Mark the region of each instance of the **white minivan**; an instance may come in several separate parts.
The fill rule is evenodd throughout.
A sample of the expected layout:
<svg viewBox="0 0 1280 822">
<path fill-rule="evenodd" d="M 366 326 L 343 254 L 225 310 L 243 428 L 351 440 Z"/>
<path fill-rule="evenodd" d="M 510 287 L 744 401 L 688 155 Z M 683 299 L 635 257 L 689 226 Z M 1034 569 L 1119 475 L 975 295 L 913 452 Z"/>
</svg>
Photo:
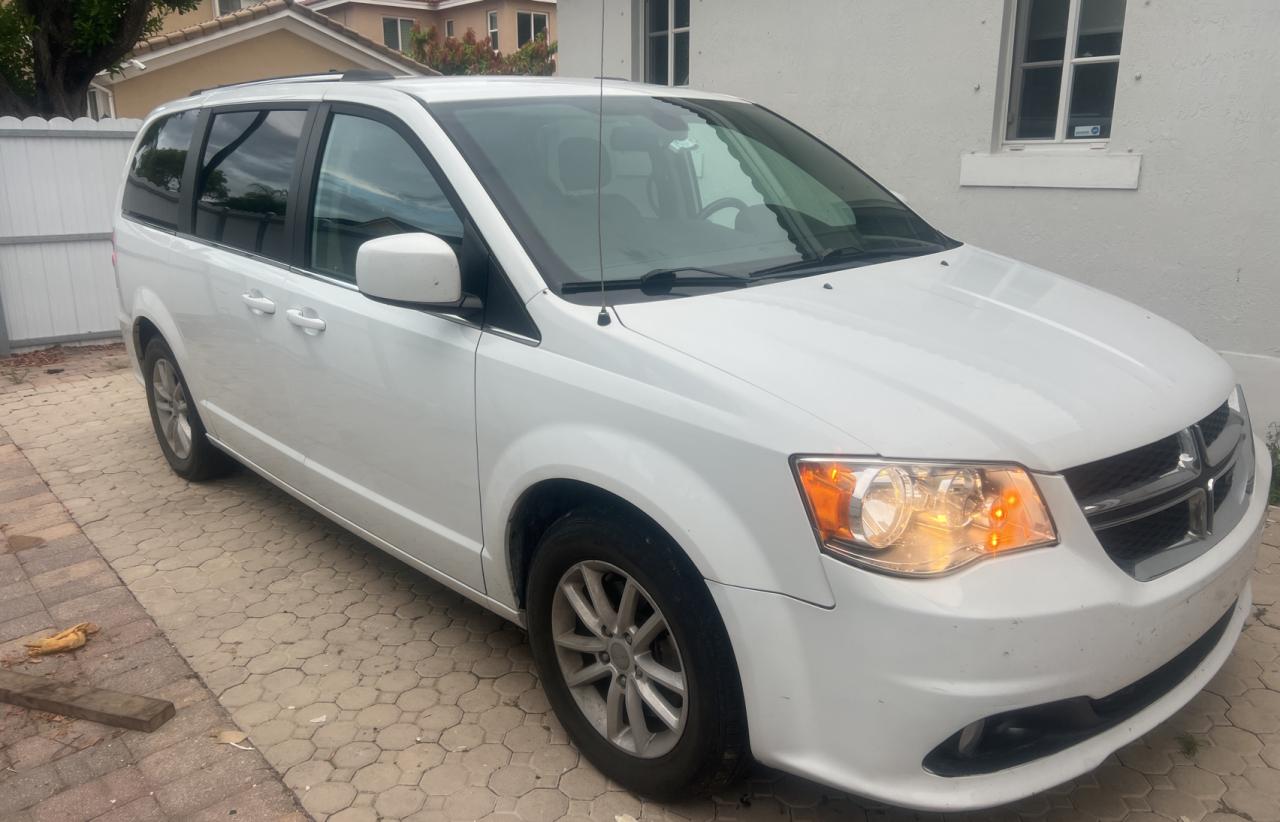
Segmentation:
<svg viewBox="0 0 1280 822">
<path fill-rule="evenodd" d="M 651 798 L 706 793 L 733 781 L 751 759 L 865 796 L 918 809 L 969 809 L 1012 801 L 1077 776 L 1171 715 L 1199 691 L 1227 659 L 1250 608 L 1250 582 L 1270 474 L 1230 367 L 1189 334 L 1150 313 L 1092 288 L 949 238 L 820 140 L 763 107 L 721 95 L 616 82 L 502 78 L 380 78 L 352 73 L 264 82 L 208 91 L 158 108 L 142 126 L 127 171 L 114 231 L 122 329 L 140 371 L 161 450 L 177 475 L 201 481 L 239 462 L 385 551 L 526 628 L 545 693 L 575 743 L 608 777 Z"/>
</svg>

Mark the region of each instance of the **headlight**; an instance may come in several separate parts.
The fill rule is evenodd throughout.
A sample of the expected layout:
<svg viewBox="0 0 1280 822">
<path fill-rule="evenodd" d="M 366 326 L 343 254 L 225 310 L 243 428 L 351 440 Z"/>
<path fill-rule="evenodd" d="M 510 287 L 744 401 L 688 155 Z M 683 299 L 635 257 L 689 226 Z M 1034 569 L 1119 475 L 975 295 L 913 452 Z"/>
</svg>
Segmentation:
<svg viewBox="0 0 1280 822">
<path fill-rule="evenodd" d="M 941 575 L 988 556 L 1057 543 L 1053 522 L 1033 480 L 1023 468 L 1007 465 L 958 465 L 805 457 L 794 460 L 794 469 L 822 549 L 827 553 L 848 562 L 892 574 L 916 576 Z"/>
</svg>

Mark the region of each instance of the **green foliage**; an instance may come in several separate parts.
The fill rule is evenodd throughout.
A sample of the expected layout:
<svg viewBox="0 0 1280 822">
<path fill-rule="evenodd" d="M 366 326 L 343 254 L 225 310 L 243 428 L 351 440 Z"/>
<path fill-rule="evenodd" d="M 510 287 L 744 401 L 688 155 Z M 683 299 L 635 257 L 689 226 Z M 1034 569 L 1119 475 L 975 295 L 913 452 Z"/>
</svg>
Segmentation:
<svg viewBox="0 0 1280 822">
<path fill-rule="evenodd" d="M 509 55 L 503 55 L 493 50 L 487 39 L 478 39 L 473 29 L 468 29 L 462 38 L 441 38 L 436 28 L 431 25 L 425 31 L 416 26 L 411 35 L 410 56 L 445 75 L 526 75 L 547 76 L 554 73 L 557 44 L 547 42 L 545 36 L 540 35 Z"/>
<path fill-rule="evenodd" d="M 34 20 L 15 3 L 0 3 L 0 77 L 7 81 L 17 94 L 30 97 L 34 92 L 33 62 L 31 52 L 30 39 L 34 24 Z"/>
<path fill-rule="evenodd" d="M 0 114 L 80 117 L 85 94 L 94 76 L 103 69 L 114 72 L 138 41 L 159 31 L 166 13 L 193 11 L 202 0 L 0 0 Z"/>
<path fill-rule="evenodd" d="M 1265 438 L 1266 446 L 1269 452 L 1273 470 L 1269 492 L 1269 503 L 1280 505 L 1280 423 L 1271 423 L 1267 430 Z"/>
</svg>

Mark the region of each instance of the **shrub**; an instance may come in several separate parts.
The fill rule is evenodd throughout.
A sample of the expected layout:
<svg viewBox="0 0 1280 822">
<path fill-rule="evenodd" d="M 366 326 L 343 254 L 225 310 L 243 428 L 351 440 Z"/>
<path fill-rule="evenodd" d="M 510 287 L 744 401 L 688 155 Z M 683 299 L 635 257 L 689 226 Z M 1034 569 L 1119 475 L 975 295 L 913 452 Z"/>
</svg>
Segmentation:
<svg viewBox="0 0 1280 822">
<path fill-rule="evenodd" d="M 411 34 L 410 57 L 446 75 L 525 75 L 548 76 L 554 73 L 557 43 L 548 43 L 544 35 L 540 35 L 509 55 L 502 55 L 491 48 L 487 39 L 478 39 L 473 29 L 468 29 L 462 38 L 441 38 L 436 28 L 431 26 L 424 30 L 416 26 Z"/>
</svg>

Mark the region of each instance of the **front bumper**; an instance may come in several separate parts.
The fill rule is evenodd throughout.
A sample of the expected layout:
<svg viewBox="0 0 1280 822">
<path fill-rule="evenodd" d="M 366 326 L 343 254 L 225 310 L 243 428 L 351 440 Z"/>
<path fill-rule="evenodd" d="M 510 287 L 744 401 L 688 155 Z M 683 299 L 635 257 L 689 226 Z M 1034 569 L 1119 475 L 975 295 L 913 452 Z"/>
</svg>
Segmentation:
<svg viewBox="0 0 1280 822">
<path fill-rule="evenodd" d="M 763 763 L 877 800 L 923 810 L 963 810 L 996 806 L 1052 787 L 1097 767 L 1109 754 L 1166 720 L 1204 687 L 1228 657 L 1251 609 L 1250 577 L 1265 515 L 1270 465 L 1259 459 L 1255 487 L 1243 519 L 1214 548 L 1181 568 L 1145 583 L 1126 575 L 1102 550 L 1061 477 L 1036 477 L 1057 522 L 1061 544 L 982 562 L 947 577 L 912 581 L 871 573 L 822 557 L 837 604 L 828 610 L 783 595 L 708 583 L 727 625 L 741 672 L 753 752 Z M 1063 750 L 1012 767 L 980 775 L 938 776 L 922 764 L 929 752 L 974 720 L 1079 696 L 1099 700 L 1132 685 L 1176 658 L 1231 610 L 1225 630 L 1191 672 L 1136 713 Z"/>
</svg>

